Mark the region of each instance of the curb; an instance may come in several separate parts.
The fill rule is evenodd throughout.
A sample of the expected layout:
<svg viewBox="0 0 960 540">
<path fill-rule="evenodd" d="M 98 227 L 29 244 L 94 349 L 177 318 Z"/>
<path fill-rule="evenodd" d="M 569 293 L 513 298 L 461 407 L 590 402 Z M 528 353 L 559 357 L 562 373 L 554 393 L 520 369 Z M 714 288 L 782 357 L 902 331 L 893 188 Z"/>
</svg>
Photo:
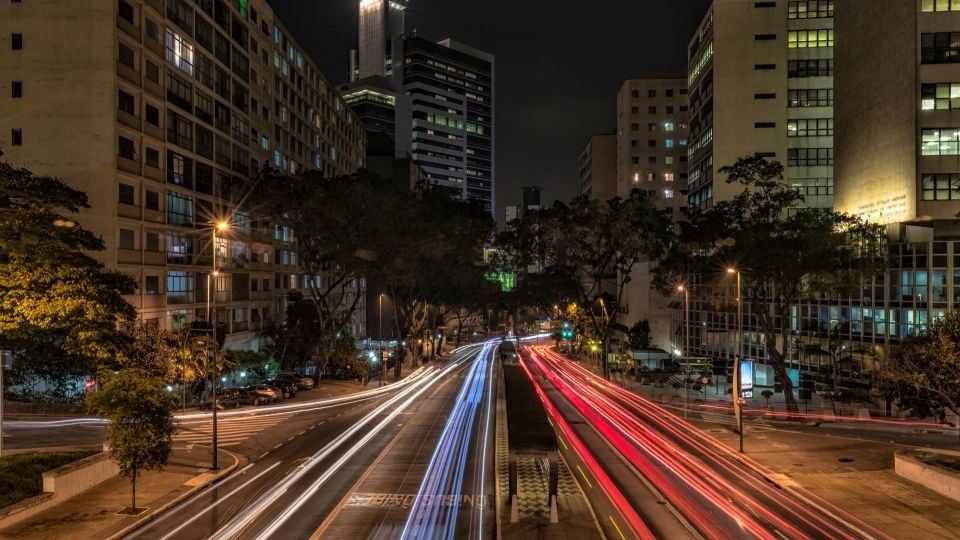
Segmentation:
<svg viewBox="0 0 960 540">
<path fill-rule="evenodd" d="M 216 476 L 201 484 L 192 487 L 181 495 L 166 503 L 117 532 L 107 537 L 107 540 L 118 540 L 149 523 L 160 516 L 167 511 L 200 491 L 213 484 L 217 483 L 231 474 L 240 466 L 241 458 L 235 454 L 226 450 L 221 450 L 233 457 L 234 463 L 230 466 L 220 471 Z"/>
</svg>

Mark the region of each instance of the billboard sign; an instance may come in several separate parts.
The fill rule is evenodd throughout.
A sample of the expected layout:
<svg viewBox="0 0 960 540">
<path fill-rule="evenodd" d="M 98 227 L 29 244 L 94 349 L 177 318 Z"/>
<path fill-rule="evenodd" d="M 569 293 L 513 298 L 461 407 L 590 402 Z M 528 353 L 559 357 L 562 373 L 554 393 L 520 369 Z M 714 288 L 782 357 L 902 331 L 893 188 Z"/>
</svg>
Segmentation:
<svg viewBox="0 0 960 540">
<path fill-rule="evenodd" d="M 753 398 L 754 374 L 754 362 L 751 360 L 744 360 L 740 362 L 740 398 Z"/>
</svg>

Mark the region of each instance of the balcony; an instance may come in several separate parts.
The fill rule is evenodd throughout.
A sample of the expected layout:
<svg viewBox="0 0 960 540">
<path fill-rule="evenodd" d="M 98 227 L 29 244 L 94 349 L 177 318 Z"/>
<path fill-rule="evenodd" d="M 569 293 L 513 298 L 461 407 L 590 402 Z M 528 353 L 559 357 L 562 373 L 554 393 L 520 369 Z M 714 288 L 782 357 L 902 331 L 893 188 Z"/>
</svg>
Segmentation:
<svg viewBox="0 0 960 540">
<path fill-rule="evenodd" d="M 116 24 L 119 29 L 130 37 L 139 42 L 140 40 L 140 31 L 138 27 L 118 14 L 116 17 Z"/>
<path fill-rule="evenodd" d="M 118 203 L 117 208 L 117 215 L 123 217 L 135 219 L 140 219 L 141 214 L 140 207 L 123 203 Z"/>
<path fill-rule="evenodd" d="M 141 251 L 137 250 L 123 249 L 117 249 L 117 260 L 118 264 L 141 264 L 142 259 L 141 255 Z"/>
<path fill-rule="evenodd" d="M 127 112 L 117 109 L 117 121 L 122 124 L 135 130 L 140 131 L 140 120 L 135 116 Z"/>
<path fill-rule="evenodd" d="M 161 211 L 148 209 L 144 209 L 143 214 L 143 220 L 155 223 L 165 223 L 165 214 Z"/>
<path fill-rule="evenodd" d="M 148 265 L 160 266 L 164 266 L 167 264 L 166 261 L 165 253 L 160 252 L 147 251 L 143 253 L 143 264 Z"/>
<path fill-rule="evenodd" d="M 117 65 L 117 75 L 126 80 L 138 86 L 141 84 L 140 75 L 136 70 L 122 63 L 118 62 Z"/>
<path fill-rule="evenodd" d="M 117 169 L 139 176 L 141 172 L 140 162 L 118 155 L 117 158 Z"/>
</svg>

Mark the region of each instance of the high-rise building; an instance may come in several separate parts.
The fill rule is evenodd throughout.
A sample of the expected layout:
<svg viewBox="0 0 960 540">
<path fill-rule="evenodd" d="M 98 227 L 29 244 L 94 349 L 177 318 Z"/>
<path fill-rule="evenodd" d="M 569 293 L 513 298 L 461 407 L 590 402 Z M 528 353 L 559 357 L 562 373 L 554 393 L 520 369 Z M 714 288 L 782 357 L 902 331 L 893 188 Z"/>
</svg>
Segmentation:
<svg viewBox="0 0 960 540">
<path fill-rule="evenodd" d="M 805 206 L 830 208 L 832 204 L 833 174 L 833 0 L 793 0 L 774 2 L 745 2 L 737 0 L 713 0 L 688 46 L 688 83 L 690 94 L 689 207 L 704 208 L 737 195 L 739 185 L 727 184 L 718 171 L 743 156 L 756 155 L 778 161 L 785 166 L 785 179 L 805 196 Z"/>
<path fill-rule="evenodd" d="M 346 99 L 363 118 L 368 130 L 377 131 L 393 126 L 397 158 L 409 156 L 422 168 L 431 184 L 447 188 L 459 198 L 480 200 L 492 215 L 495 192 L 494 107 L 494 56 L 450 39 L 436 42 L 405 32 L 404 21 L 406 2 L 387 0 L 359 0 L 359 50 L 351 53 L 351 83 L 341 87 Z"/>
<path fill-rule="evenodd" d="M 625 198 L 634 188 L 647 191 L 657 209 L 662 210 L 675 220 L 682 220 L 686 212 L 687 153 L 689 112 L 685 79 L 638 79 L 625 81 L 620 87 L 617 97 L 617 125 L 615 159 L 616 194 Z M 629 282 L 624 285 L 617 321 L 627 327 L 646 319 L 651 327 L 651 345 L 669 350 L 671 342 L 671 299 L 661 295 L 651 287 L 651 262 L 640 262 L 635 265 Z"/>
<path fill-rule="evenodd" d="M 88 194 L 92 208 L 81 213 L 80 223 L 103 237 L 107 250 L 96 255 L 108 266 L 132 275 L 140 287 L 129 299 L 143 319 L 173 329 L 195 320 L 207 320 L 206 302 L 212 262 L 211 221 L 228 220 L 231 228 L 217 236 L 216 255 L 219 271 L 213 278 L 218 326 L 226 333 L 227 348 L 257 348 L 260 331 L 284 317 L 287 292 L 304 286 L 293 232 L 261 215 L 230 192 L 232 180 L 250 175 L 252 168 L 266 164 L 291 173 L 314 168 L 329 176 L 350 174 L 364 165 L 365 135 L 362 124 L 274 14 L 266 0 L 227 2 L 220 0 L 120 0 L 108 2 L 52 0 L 44 3 L 10 2 L 0 3 L 0 35 L 15 37 L 14 47 L 4 41 L 0 64 L 0 116 L 3 120 L 0 139 L 7 161 L 42 174 L 57 176 Z M 355 337 L 365 335 L 362 312 L 351 329 Z M 356 294 L 362 294 L 363 280 L 355 280 Z"/>
<path fill-rule="evenodd" d="M 405 29 L 405 20 L 406 0 L 359 0 L 359 49 L 351 52 L 351 81 L 377 76 L 391 77 L 395 66 L 394 60 L 399 60 L 401 56 L 397 54 Z"/>
<path fill-rule="evenodd" d="M 617 134 L 592 135 L 580 155 L 579 162 L 579 180 L 578 191 L 580 195 L 603 201 L 611 199 L 617 195 Z"/>
<path fill-rule="evenodd" d="M 432 184 L 448 188 L 460 198 L 480 200 L 492 214 L 495 191 L 494 66 L 494 56 L 449 39 L 439 42 L 434 42 L 418 36 L 408 36 L 403 43 L 404 63 L 400 75 L 404 92 L 410 96 L 412 114 L 410 151 L 415 161 L 423 168 Z"/>
</svg>

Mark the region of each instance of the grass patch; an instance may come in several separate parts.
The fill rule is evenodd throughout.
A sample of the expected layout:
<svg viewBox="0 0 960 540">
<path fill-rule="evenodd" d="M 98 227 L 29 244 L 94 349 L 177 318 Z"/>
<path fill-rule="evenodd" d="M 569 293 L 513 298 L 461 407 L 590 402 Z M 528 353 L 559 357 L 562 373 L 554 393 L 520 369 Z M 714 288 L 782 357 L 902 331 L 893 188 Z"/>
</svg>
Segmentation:
<svg viewBox="0 0 960 540">
<path fill-rule="evenodd" d="M 17 454 L 0 457 L 0 508 L 10 505 L 42 493 L 42 473 L 49 471 L 97 453 L 88 450 L 87 452 L 49 453 L 35 453 Z"/>
</svg>

